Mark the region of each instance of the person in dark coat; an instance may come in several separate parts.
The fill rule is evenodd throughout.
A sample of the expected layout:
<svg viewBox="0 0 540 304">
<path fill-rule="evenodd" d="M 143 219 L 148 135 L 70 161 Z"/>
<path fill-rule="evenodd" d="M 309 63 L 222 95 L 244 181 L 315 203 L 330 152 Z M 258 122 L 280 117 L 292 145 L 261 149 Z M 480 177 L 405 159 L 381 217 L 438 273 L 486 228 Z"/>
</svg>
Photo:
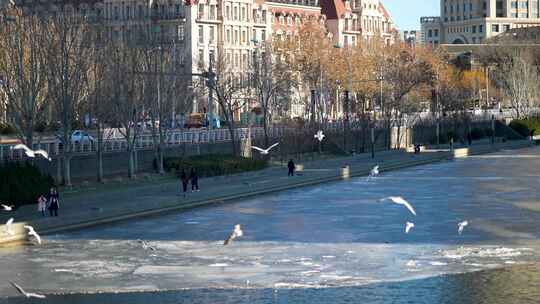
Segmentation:
<svg viewBox="0 0 540 304">
<path fill-rule="evenodd" d="M 59 195 L 56 188 L 52 187 L 48 195 L 47 199 L 48 203 L 48 207 L 50 214 L 50 216 L 58 216 L 59 202 Z"/>
<path fill-rule="evenodd" d="M 189 180 L 189 179 L 184 169 L 182 169 L 182 171 L 180 175 L 181 183 L 182 183 L 183 193 L 185 197 L 188 188 Z"/>
<path fill-rule="evenodd" d="M 194 169 L 192 167 L 190 174 L 190 178 L 192 186 L 192 192 L 197 191 L 197 192 L 199 191 L 198 180 L 198 176 Z"/>
<path fill-rule="evenodd" d="M 287 165 L 288 169 L 288 176 L 294 176 L 295 166 L 295 165 L 292 159 L 291 158 Z"/>
</svg>

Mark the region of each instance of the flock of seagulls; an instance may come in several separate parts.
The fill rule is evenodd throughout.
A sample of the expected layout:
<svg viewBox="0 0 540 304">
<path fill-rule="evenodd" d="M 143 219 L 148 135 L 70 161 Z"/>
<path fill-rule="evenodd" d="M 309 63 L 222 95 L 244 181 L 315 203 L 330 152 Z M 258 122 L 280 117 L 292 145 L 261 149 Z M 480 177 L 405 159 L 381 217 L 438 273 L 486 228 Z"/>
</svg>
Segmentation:
<svg viewBox="0 0 540 304">
<path fill-rule="evenodd" d="M 26 155 L 31 158 L 34 158 L 38 155 L 50 161 L 52 161 L 45 150 L 32 150 L 23 144 L 19 144 L 11 148 L 15 150 L 23 150 Z M 417 215 L 415 210 L 412 205 L 401 196 L 391 196 L 379 200 L 382 202 L 389 201 L 392 203 L 403 206 L 411 213 L 415 216 Z M 243 236 L 243 232 L 240 224 L 236 224 L 232 232 L 222 245 L 227 246 L 235 239 Z M 41 294 L 26 292 L 22 287 L 15 283 L 10 281 L 10 284 L 21 294 L 28 298 L 44 298 L 47 296 Z M 23 226 L 28 232 L 28 236 L 32 237 L 40 244 L 42 243 L 40 235 L 35 230 L 32 226 L 25 225 Z M 255 146 L 251 146 L 252 149 L 259 151 L 261 155 L 268 155 L 272 149 L 280 144 L 276 143 L 265 149 Z M 12 236 L 14 234 L 12 227 L 14 219 L 10 218 L 6 223 L 5 228 L 6 233 Z M 156 251 L 156 248 L 152 246 L 146 241 L 142 240 L 138 240 L 144 250 Z M 375 165 L 370 171 L 368 179 L 373 178 L 379 175 L 379 165 Z M 319 130 L 313 137 L 320 142 L 324 141 L 325 136 L 323 131 Z M 407 221 L 405 224 L 405 233 L 408 234 L 416 225 L 412 222 Z M 468 221 L 463 221 L 458 224 L 458 234 L 461 235 L 464 229 L 468 225 Z M 0 204 L 4 211 L 13 211 L 14 207 L 13 205 Z M 153 0 L 149 0 L 149 4 L 152 5 Z"/>
<path fill-rule="evenodd" d="M 27 157 L 34 158 L 37 156 L 40 156 L 50 161 L 52 160 L 46 151 L 41 149 L 35 150 L 30 149 L 30 148 L 23 144 L 18 144 L 10 148 L 13 150 L 23 150 Z"/>
</svg>

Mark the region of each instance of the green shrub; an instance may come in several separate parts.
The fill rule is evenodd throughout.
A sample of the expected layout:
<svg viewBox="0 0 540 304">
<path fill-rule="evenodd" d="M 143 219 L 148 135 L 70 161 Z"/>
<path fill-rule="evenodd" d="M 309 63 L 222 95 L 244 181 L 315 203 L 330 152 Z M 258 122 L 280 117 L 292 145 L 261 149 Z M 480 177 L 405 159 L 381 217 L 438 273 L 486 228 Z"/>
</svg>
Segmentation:
<svg viewBox="0 0 540 304">
<path fill-rule="evenodd" d="M 16 131 L 14 127 L 8 124 L 6 124 L 0 123 L 0 134 L 3 135 L 12 135 L 16 133 Z"/>
<path fill-rule="evenodd" d="M 531 135 L 531 131 L 534 135 L 540 135 L 540 119 L 536 118 L 538 119 L 529 119 L 513 120 L 510 124 L 509 126 L 518 133 L 523 136 L 526 137 Z"/>
<path fill-rule="evenodd" d="M 261 170 L 267 167 L 267 161 L 263 160 L 257 160 L 240 157 L 234 157 L 230 155 L 213 154 L 209 155 L 193 156 L 185 158 L 173 157 L 166 157 L 164 160 L 164 169 L 170 172 L 178 172 L 184 169 L 188 175 L 192 167 L 194 168 L 200 177 L 207 177 L 223 175 L 234 174 L 249 171 Z"/>
<path fill-rule="evenodd" d="M 29 163 L 19 164 L 21 163 L 7 163 L 0 166 L 0 203 L 14 205 L 17 207 L 26 204 L 31 204 L 35 203 L 39 195 L 48 193 L 51 186 L 53 186 L 54 182 L 51 176 L 42 174 L 37 167 Z"/>
</svg>

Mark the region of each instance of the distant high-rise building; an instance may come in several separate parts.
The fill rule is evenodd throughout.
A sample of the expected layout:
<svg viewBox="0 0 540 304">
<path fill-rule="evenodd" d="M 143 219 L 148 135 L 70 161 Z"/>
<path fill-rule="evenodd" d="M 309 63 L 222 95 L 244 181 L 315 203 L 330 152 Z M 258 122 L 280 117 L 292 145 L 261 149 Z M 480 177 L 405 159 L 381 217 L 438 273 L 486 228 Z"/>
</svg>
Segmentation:
<svg viewBox="0 0 540 304">
<path fill-rule="evenodd" d="M 523 28 L 540 25 L 540 2 L 537 0 L 440 0 L 440 17 L 421 17 L 422 31 L 422 41 L 426 44 L 430 44 L 435 45 L 436 40 L 440 44 L 479 44 L 483 43 L 487 40 L 511 29 L 519 28 Z M 434 37 L 435 30 L 438 30 L 438 37 Z M 431 37 L 429 34 L 431 30 Z"/>
</svg>

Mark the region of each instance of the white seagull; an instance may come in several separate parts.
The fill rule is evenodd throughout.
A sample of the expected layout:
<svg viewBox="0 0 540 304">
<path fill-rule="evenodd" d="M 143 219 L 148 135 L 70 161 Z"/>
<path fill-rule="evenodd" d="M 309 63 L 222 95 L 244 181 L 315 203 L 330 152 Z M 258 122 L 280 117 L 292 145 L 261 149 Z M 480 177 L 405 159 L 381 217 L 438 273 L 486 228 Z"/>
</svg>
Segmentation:
<svg viewBox="0 0 540 304">
<path fill-rule="evenodd" d="M 408 234 L 411 229 L 415 226 L 414 223 L 410 222 L 406 222 L 405 230 L 405 234 L 406 233 Z"/>
<path fill-rule="evenodd" d="M 11 281 L 10 282 L 10 283 L 19 293 L 23 295 L 27 298 L 38 298 L 42 299 L 47 297 L 44 295 L 39 294 L 35 293 L 26 292 L 22 287 L 15 283 Z"/>
<path fill-rule="evenodd" d="M 34 158 L 37 156 L 35 155 L 39 155 L 41 156 L 49 161 L 51 161 L 51 159 L 46 151 L 41 149 L 37 150 L 31 150 L 30 148 L 23 144 L 18 144 L 10 148 L 13 150 L 23 150 L 27 157 Z"/>
<path fill-rule="evenodd" d="M 377 165 L 373 167 L 370 172 L 370 177 L 374 177 L 378 175 L 379 173 L 379 165 Z"/>
<path fill-rule="evenodd" d="M 1 204 L 1 208 L 2 207 L 4 211 L 13 211 L 14 205 L 8 205 L 10 206 L 3 204 Z"/>
<path fill-rule="evenodd" d="M 325 137 L 325 135 L 324 135 L 322 130 L 320 130 L 314 135 L 314 139 L 315 138 L 320 142 L 322 142 Z"/>
<path fill-rule="evenodd" d="M 464 229 L 468 224 L 468 221 L 461 221 L 463 222 L 458 223 L 458 233 L 461 235 Z"/>
<path fill-rule="evenodd" d="M 41 244 L 41 239 L 39 235 L 34 229 L 33 227 L 28 225 L 24 225 L 24 228 L 28 230 L 28 235 L 30 236 L 34 236 L 39 244 Z"/>
<path fill-rule="evenodd" d="M 232 233 L 224 242 L 224 246 L 228 245 L 231 241 L 238 237 L 244 236 L 243 235 L 243 231 L 241 230 L 241 226 L 240 224 L 236 224 Z"/>
<path fill-rule="evenodd" d="M 380 200 L 383 201 L 389 200 L 396 204 L 402 205 L 406 207 L 412 214 L 416 216 L 416 213 L 414 209 L 406 200 L 401 197 L 395 197 L 391 196 Z"/>
<path fill-rule="evenodd" d="M 268 148 L 267 149 L 263 149 L 255 146 L 251 146 L 251 148 L 256 150 L 260 152 L 260 154 L 264 155 L 268 155 L 271 149 L 279 145 L 279 143 L 276 143 L 274 144 Z"/>
<path fill-rule="evenodd" d="M 156 250 L 156 248 L 148 244 L 149 243 L 143 240 L 138 240 L 138 242 L 142 244 L 142 248 L 145 250 L 149 250 L 154 251 Z"/>
<path fill-rule="evenodd" d="M 5 230 L 8 235 L 13 236 L 14 234 L 13 230 L 11 229 L 12 225 L 12 224 L 14 220 L 15 219 L 11 218 L 6 222 L 5 226 L 6 224 Z"/>
</svg>

